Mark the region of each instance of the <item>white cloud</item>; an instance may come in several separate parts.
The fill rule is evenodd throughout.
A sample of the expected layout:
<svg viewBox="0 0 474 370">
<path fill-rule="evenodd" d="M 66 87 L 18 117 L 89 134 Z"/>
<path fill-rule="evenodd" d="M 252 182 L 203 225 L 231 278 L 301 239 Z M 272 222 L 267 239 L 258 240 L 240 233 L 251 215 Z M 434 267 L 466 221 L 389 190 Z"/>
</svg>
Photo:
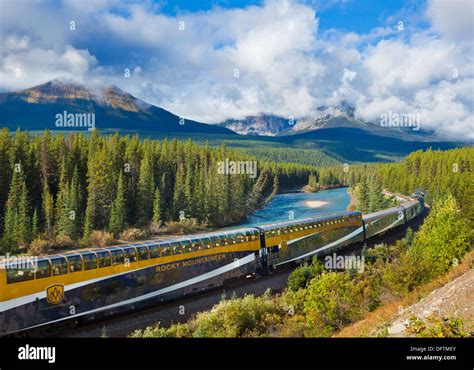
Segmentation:
<svg viewBox="0 0 474 370">
<path fill-rule="evenodd" d="M 427 14 L 432 21 L 433 29 L 457 43 L 462 40 L 468 40 L 472 42 L 474 35 L 474 2 L 471 0 L 430 0 L 428 4 Z"/>
<path fill-rule="evenodd" d="M 28 7 L 22 2 L 1 6 L 5 21 L 0 23 L 0 89 L 9 90 L 27 87 L 57 77 L 73 78 L 81 81 L 100 80 L 116 84 L 127 91 L 182 116 L 206 122 L 218 122 L 231 117 L 238 118 L 263 113 L 297 117 L 314 114 L 316 107 L 347 101 L 355 105 L 356 115 L 368 120 L 377 120 L 381 113 L 391 110 L 401 113 L 420 112 L 423 119 L 422 128 L 434 129 L 457 138 L 474 138 L 473 111 L 474 52 L 472 30 L 472 1 L 429 0 L 425 16 L 430 21 L 431 29 L 406 28 L 406 32 L 399 33 L 392 27 L 379 27 L 366 34 L 334 31 L 318 32 L 319 21 L 313 8 L 309 5 L 287 0 L 267 1 L 261 6 L 250 6 L 240 9 L 214 8 L 206 12 L 184 13 L 174 17 L 160 13 L 159 8 L 148 3 L 121 2 L 113 0 L 78 2 L 65 0 L 59 8 L 38 2 Z M 67 28 L 71 19 L 76 21 L 77 30 L 71 33 Z M 21 80 L 14 77 L 15 67 L 24 71 Z M 125 67 L 132 71 L 132 77 L 128 79 L 123 76 Z"/>
</svg>

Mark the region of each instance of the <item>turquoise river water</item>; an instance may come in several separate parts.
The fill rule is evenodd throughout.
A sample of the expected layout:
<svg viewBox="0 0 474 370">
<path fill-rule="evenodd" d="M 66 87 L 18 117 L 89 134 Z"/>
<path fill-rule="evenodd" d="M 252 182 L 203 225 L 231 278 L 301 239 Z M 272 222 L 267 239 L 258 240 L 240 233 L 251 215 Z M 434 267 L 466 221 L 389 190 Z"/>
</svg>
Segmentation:
<svg viewBox="0 0 474 370">
<path fill-rule="evenodd" d="M 245 227 L 262 225 L 277 222 L 301 219 L 309 217 L 315 217 L 330 213 L 345 211 L 350 203 L 350 196 L 347 191 L 347 188 L 336 188 L 338 189 L 325 190 L 314 193 L 294 192 L 275 195 L 272 200 L 262 208 L 256 211 L 240 224 L 225 229 L 226 230 Z"/>
</svg>

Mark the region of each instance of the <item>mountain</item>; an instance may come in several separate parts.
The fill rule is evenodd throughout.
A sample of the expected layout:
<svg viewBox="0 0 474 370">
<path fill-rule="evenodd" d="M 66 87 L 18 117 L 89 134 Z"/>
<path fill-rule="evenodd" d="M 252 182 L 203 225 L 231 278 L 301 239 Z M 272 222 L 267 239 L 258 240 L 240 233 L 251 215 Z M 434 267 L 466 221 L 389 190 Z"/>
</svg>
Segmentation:
<svg viewBox="0 0 474 370">
<path fill-rule="evenodd" d="M 15 129 L 19 127 L 26 130 L 63 129 L 84 129 L 93 126 L 99 129 L 140 130 L 170 133 L 236 134 L 224 127 L 183 119 L 174 114 L 156 106 L 147 103 L 131 95 L 112 85 L 99 88 L 91 88 L 74 82 L 58 79 L 27 89 L 17 92 L 0 93 L 0 126 Z"/>
<path fill-rule="evenodd" d="M 354 162 L 368 162 L 389 161 L 398 160 L 414 151 L 432 148 L 434 150 L 443 150 L 452 149 L 463 145 L 464 144 L 451 142 L 440 140 L 435 140 L 431 137 L 426 137 L 420 136 L 419 140 L 414 136 L 408 136 L 408 140 L 403 134 L 398 135 L 391 133 L 388 135 L 384 135 L 379 132 L 373 131 L 359 127 L 342 127 L 323 128 L 298 134 L 282 136 L 276 137 L 280 142 L 295 148 L 312 150 L 316 149 L 341 161 L 349 163 Z"/>
<path fill-rule="evenodd" d="M 395 138 L 405 140 L 429 142 L 430 141 L 449 141 L 449 140 L 436 134 L 432 131 L 420 129 L 421 130 L 414 130 L 408 127 L 383 127 L 379 124 L 368 122 L 355 118 L 354 113 L 354 108 L 346 103 L 342 103 L 335 107 L 326 106 L 318 107 L 315 111 L 314 115 L 291 120 L 273 115 L 267 115 L 251 116 L 241 120 L 237 120 L 229 119 L 219 125 L 230 129 L 242 135 L 277 136 L 282 136 L 299 135 L 313 132 L 319 130 L 329 130 L 342 128 L 351 129 L 358 129 L 366 132 L 371 135 Z M 335 132 L 344 132 L 338 130 Z"/>
<path fill-rule="evenodd" d="M 257 116 L 249 116 L 241 120 L 233 119 L 228 120 L 218 125 L 227 128 L 242 135 L 276 136 L 281 132 L 291 127 L 289 120 L 284 118 L 272 115 L 265 115 L 264 114 Z"/>
</svg>

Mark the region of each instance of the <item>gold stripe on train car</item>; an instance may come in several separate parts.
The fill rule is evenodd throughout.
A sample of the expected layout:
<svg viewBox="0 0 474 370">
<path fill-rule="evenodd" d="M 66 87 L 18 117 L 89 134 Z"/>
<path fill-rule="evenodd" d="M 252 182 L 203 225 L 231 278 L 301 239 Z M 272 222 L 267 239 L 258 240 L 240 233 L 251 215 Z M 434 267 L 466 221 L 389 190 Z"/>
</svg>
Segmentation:
<svg viewBox="0 0 474 370">
<path fill-rule="evenodd" d="M 260 247 L 259 240 L 248 242 L 206 249 L 174 255 L 139 261 L 131 262 L 127 265 L 123 263 L 116 265 L 88 270 L 83 270 L 75 272 L 71 272 L 61 275 L 7 284 L 5 270 L 1 270 L 0 293 L 1 302 L 16 298 L 43 291 L 48 287 L 55 284 L 62 284 L 66 286 L 72 284 L 94 279 L 106 277 L 110 275 L 118 274 L 133 270 L 179 261 L 207 256 L 217 254 L 237 252 L 254 252 L 259 250 Z M 108 249 L 100 249 L 103 251 Z"/>
</svg>

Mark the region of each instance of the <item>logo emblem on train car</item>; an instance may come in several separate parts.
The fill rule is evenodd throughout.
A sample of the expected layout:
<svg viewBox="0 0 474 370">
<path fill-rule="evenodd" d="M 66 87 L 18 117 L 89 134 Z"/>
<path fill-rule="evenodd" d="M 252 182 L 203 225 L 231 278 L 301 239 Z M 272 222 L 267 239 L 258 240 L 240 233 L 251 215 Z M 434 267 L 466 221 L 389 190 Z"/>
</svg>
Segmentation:
<svg viewBox="0 0 474 370">
<path fill-rule="evenodd" d="M 46 294 L 47 302 L 53 304 L 57 304 L 63 300 L 64 298 L 64 285 L 60 284 L 54 284 L 56 285 L 49 286 L 46 290 Z"/>
</svg>

